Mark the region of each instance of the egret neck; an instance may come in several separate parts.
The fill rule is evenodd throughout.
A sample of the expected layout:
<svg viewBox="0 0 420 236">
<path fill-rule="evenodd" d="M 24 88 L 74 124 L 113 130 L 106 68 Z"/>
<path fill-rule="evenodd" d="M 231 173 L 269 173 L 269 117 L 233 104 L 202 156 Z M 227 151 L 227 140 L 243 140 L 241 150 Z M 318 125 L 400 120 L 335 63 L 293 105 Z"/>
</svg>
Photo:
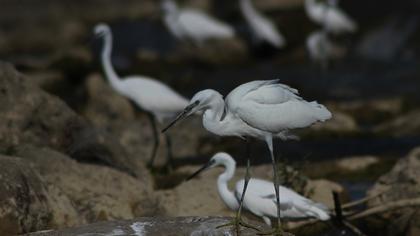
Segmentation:
<svg viewBox="0 0 420 236">
<path fill-rule="evenodd" d="M 222 120 L 223 112 L 224 114 L 225 103 L 223 99 L 221 94 L 215 92 L 214 95 L 208 105 L 207 105 L 203 115 L 203 126 L 209 131 L 213 133 L 221 136 L 225 135 L 229 128 L 225 123 L 227 123 L 226 119 Z"/>
<path fill-rule="evenodd" d="M 235 164 L 233 161 L 228 163 L 222 163 L 225 168 L 225 169 L 224 173 L 219 176 L 217 181 L 218 183 L 217 185 L 219 194 L 227 206 L 232 210 L 238 210 L 239 206 L 239 203 L 235 195 L 232 191 L 230 191 L 227 184 L 228 182 L 233 176 L 235 172 Z"/>
<path fill-rule="evenodd" d="M 109 33 L 104 34 L 104 44 L 102 53 L 101 57 L 102 61 L 102 65 L 105 72 L 106 76 L 111 84 L 115 89 L 118 89 L 120 82 L 120 80 L 114 69 L 112 65 L 111 59 L 112 47 L 112 36 L 111 32 L 107 32 Z"/>
</svg>

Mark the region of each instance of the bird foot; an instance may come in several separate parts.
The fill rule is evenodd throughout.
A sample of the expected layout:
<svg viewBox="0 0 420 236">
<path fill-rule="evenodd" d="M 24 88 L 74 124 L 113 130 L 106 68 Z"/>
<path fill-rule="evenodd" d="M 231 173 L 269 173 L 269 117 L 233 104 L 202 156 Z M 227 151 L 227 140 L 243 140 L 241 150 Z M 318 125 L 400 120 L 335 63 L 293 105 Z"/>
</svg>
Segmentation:
<svg viewBox="0 0 420 236">
<path fill-rule="evenodd" d="M 216 227 L 217 229 L 230 226 L 234 226 L 236 231 L 237 235 L 240 235 L 240 228 L 241 226 L 247 228 L 253 229 L 257 231 L 261 231 L 257 227 L 252 225 L 245 222 L 241 219 L 235 219 L 237 218 L 233 219 L 233 220 L 226 224 L 221 225 Z"/>
</svg>

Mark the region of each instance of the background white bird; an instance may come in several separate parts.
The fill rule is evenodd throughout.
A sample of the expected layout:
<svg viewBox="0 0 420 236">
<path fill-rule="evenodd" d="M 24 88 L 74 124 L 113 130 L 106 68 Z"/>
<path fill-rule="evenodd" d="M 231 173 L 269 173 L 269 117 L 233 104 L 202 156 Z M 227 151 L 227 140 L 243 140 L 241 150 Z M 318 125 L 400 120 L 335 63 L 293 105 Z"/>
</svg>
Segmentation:
<svg viewBox="0 0 420 236">
<path fill-rule="evenodd" d="M 330 219 L 328 208 L 324 205 L 320 203 L 316 203 L 309 199 L 304 197 L 290 189 L 280 185 L 279 190 L 281 194 L 280 206 L 282 219 L 295 221 L 300 220 L 304 220 L 310 218 L 314 218 L 325 221 Z M 234 192 L 230 191 L 228 187 L 228 182 L 234 175 L 236 166 L 236 162 L 229 154 L 221 152 L 214 155 L 206 164 L 187 179 L 188 180 L 195 177 L 204 170 L 218 166 L 225 166 L 225 171 L 218 176 L 217 185 L 219 195 L 225 204 L 232 210 L 238 210 L 244 187 L 245 181 L 244 179 L 239 180 L 235 186 Z M 250 178 L 246 194 L 243 201 L 244 208 L 263 219 L 266 224 L 271 226 L 271 219 L 277 216 L 275 192 L 272 183 L 268 181 L 254 178 Z"/>
<path fill-rule="evenodd" d="M 93 29 L 96 36 L 104 38 L 104 44 L 101 56 L 102 64 L 106 77 L 114 90 L 132 101 L 140 108 L 148 113 L 153 129 L 155 141 L 149 165 L 152 166 L 159 144 L 159 134 L 155 120 L 162 124 L 166 118 L 171 118 L 184 108 L 188 103 L 189 101 L 161 82 L 145 76 L 130 76 L 122 79 L 118 76 L 113 67 L 111 62 L 112 44 L 112 33 L 110 27 L 105 24 L 99 24 Z M 171 156 L 169 137 L 166 135 L 168 148 L 168 158 L 172 157 Z"/>
<path fill-rule="evenodd" d="M 209 89 L 201 91 L 195 94 L 188 105 L 180 115 L 165 128 L 162 132 L 164 132 L 178 121 L 198 111 L 203 111 L 203 125 L 209 131 L 220 136 L 224 136 L 253 137 L 265 141 L 270 151 L 271 159 L 273 164 L 274 180 L 274 186 L 279 186 L 279 181 L 277 175 L 277 168 L 273 148 L 273 138 L 277 138 L 286 139 L 295 137 L 288 134 L 289 129 L 302 128 L 309 126 L 318 121 L 324 121 L 331 118 L 331 113 L 322 105 L 315 102 L 307 102 L 298 95 L 298 91 L 286 85 L 279 83 L 279 80 L 273 80 L 263 81 L 254 81 L 243 84 L 234 89 L 224 100 L 221 94 L 214 90 Z M 280 227 L 280 204 L 278 188 L 275 187 L 276 192 L 278 216 L 278 222 L 277 226 Z M 245 186 L 243 196 L 245 193 L 249 176 L 245 176 Z M 248 158 L 247 174 L 249 171 L 249 156 Z M 242 209 L 240 205 L 238 212 Z"/>
<path fill-rule="evenodd" d="M 319 63 L 325 67 L 327 67 L 329 60 L 339 58 L 344 56 L 346 50 L 338 45 L 331 41 L 326 32 L 320 30 L 311 33 L 306 40 L 306 47 L 310 57 L 312 61 Z"/>
<path fill-rule="evenodd" d="M 312 21 L 325 27 L 327 31 L 335 34 L 346 33 L 351 33 L 357 31 L 358 27 L 355 21 L 350 18 L 347 14 L 338 7 L 333 4 L 328 4 L 324 2 L 317 2 L 317 0 L 305 0 L 305 9 L 308 16 Z"/>
<path fill-rule="evenodd" d="M 281 48 L 286 45 L 286 41 L 283 35 L 279 32 L 274 23 L 270 21 L 270 20 L 260 13 L 255 9 L 250 0 L 240 0 L 240 9 L 250 28 L 252 33 L 252 35 L 257 42 L 266 42 L 277 48 Z"/>
<path fill-rule="evenodd" d="M 195 9 L 185 8 L 180 9 L 173 0 L 164 0 L 161 6 L 164 12 L 164 22 L 171 33 L 177 38 L 181 40 L 191 40 L 198 45 L 202 45 L 206 40 L 213 39 L 227 39 L 235 37 L 235 32 L 233 27 L 214 18 L 201 11 Z"/>
</svg>

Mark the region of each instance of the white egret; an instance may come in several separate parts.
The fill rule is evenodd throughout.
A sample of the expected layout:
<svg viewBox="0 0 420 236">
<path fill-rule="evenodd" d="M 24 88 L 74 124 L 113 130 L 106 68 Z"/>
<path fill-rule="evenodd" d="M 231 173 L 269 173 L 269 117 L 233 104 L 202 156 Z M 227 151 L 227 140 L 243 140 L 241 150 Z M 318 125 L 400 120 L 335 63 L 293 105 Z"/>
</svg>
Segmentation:
<svg viewBox="0 0 420 236">
<path fill-rule="evenodd" d="M 196 9 L 184 8 L 180 9 L 173 0 L 163 0 L 162 4 L 162 8 L 164 12 L 164 22 L 171 33 L 179 40 L 192 40 L 195 44 L 200 45 L 207 40 L 212 39 L 227 39 L 232 38 L 236 35 L 233 27 L 214 18 Z"/>
<path fill-rule="evenodd" d="M 327 207 L 320 203 L 316 203 L 309 199 L 304 197 L 290 189 L 280 185 L 278 190 L 281 194 L 280 207 L 282 219 L 293 221 L 302 220 L 310 218 L 315 218 L 324 221 L 329 220 L 330 216 Z M 229 154 L 221 152 L 216 154 L 201 168 L 187 179 L 193 178 L 201 172 L 210 168 L 221 166 L 225 167 L 225 171 L 218 176 L 217 185 L 219 195 L 225 204 L 232 210 L 238 210 L 245 183 L 244 179 L 239 180 L 235 186 L 234 192 L 230 191 L 228 187 L 228 182 L 234 175 L 236 166 L 236 162 Z M 267 225 L 271 226 L 271 222 L 270 218 L 274 218 L 277 216 L 275 192 L 272 183 L 268 181 L 254 178 L 249 179 L 246 195 L 243 200 L 243 207 L 258 216 L 262 218 Z"/>
<path fill-rule="evenodd" d="M 156 124 L 156 120 L 161 123 L 168 118 L 172 118 L 188 104 L 188 100 L 183 97 L 166 85 L 159 81 L 145 76 L 130 76 L 122 79 L 118 76 L 113 67 L 111 62 L 112 44 L 112 33 L 110 27 L 105 24 L 98 24 L 94 29 L 95 35 L 104 39 L 104 44 L 101 56 L 102 64 L 105 75 L 111 86 L 115 91 L 131 100 L 140 108 L 148 113 L 152 126 L 154 134 L 154 145 L 151 157 L 149 161 L 149 165 L 152 166 L 159 144 L 159 133 Z M 171 158 L 170 141 L 168 136 L 166 134 L 166 142 L 168 146 L 168 160 Z"/>
<path fill-rule="evenodd" d="M 271 21 L 256 10 L 253 6 L 250 0 L 240 0 L 240 9 L 250 28 L 253 36 L 257 42 L 266 42 L 277 48 L 281 48 L 286 45 L 286 41 L 283 35 L 278 31 L 276 27 Z"/>
<path fill-rule="evenodd" d="M 330 59 L 338 58 L 344 55 L 346 49 L 340 47 L 330 40 L 326 32 L 321 30 L 313 32 L 308 36 L 306 40 L 306 44 L 307 50 L 311 59 L 315 62 L 319 62 L 323 67 L 327 66 Z"/>
<path fill-rule="evenodd" d="M 278 227 L 280 227 L 280 202 L 278 188 L 279 184 L 279 180 L 277 176 L 277 168 L 273 150 L 273 138 L 279 138 L 283 140 L 294 137 L 287 133 L 290 129 L 307 127 L 318 121 L 324 121 L 331 118 L 331 113 L 322 105 L 314 101 L 309 103 L 298 95 L 298 91 L 286 85 L 279 83 L 279 80 L 269 80 L 267 81 L 252 81 L 239 86 L 229 93 L 224 101 L 221 94 L 214 90 L 209 89 L 201 91 L 195 94 L 188 105 L 183 112 L 162 131 L 163 133 L 178 121 L 198 111 L 203 111 L 203 125 L 209 131 L 220 136 L 237 136 L 242 138 L 249 137 L 253 137 L 265 141 L 269 149 L 273 165 L 274 181 L 274 186 L 276 194 L 277 204 Z M 249 176 L 246 176 L 245 180 L 244 197 L 249 177 Z M 238 211 L 239 213 L 236 220 L 240 220 L 241 205 Z M 247 173 L 249 168 L 249 156 L 248 162 Z"/>
<path fill-rule="evenodd" d="M 320 25 L 324 26 L 327 31 L 335 34 L 346 33 L 350 32 L 351 33 L 357 31 L 358 26 L 355 21 L 350 18 L 347 14 L 334 4 L 329 4 L 321 2 L 317 0 L 305 0 L 305 9 L 308 16 L 311 20 Z"/>
</svg>

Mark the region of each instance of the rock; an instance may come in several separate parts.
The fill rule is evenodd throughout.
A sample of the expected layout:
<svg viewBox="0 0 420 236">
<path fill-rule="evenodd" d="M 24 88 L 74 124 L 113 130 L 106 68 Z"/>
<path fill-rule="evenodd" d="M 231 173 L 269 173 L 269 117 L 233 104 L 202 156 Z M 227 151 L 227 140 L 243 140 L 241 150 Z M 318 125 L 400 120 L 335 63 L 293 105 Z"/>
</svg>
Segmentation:
<svg viewBox="0 0 420 236">
<path fill-rule="evenodd" d="M 47 192 L 38 173 L 31 168 L 25 161 L 19 158 L 0 155 L 0 230 L 3 235 L 15 235 L 47 228 L 51 220 L 51 218 Z"/>
<path fill-rule="evenodd" d="M 420 131 L 420 110 L 414 110 L 399 116 L 392 120 L 376 126 L 374 130 L 378 133 L 391 135 L 395 137 L 412 136 L 417 136 Z"/>
<path fill-rule="evenodd" d="M 416 198 L 420 197 L 420 148 L 415 148 L 405 157 L 398 161 L 391 171 L 383 175 L 368 192 L 367 196 L 372 196 L 385 191 L 387 192 L 378 197 L 368 202 L 368 207 L 376 206 L 398 200 Z M 372 230 L 381 229 L 387 235 L 406 235 L 415 236 L 420 227 L 420 207 L 411 207 L 409 208 L 402 208 L 398 210 L 381 214 L 373 219 L 370 225 L 374 229 Z"/>
<path fill-rule="evenodd" d="M 101 220 L 130 219 L 134 217 L 161 214 L 159 207 L 159 201 L 152 193 L 152 186 L 149 179 L 139 179 L 105 166 L 94 165 L 79 163 L 62 154 L 47 148 L 37 148 L 29 146 L 25 146 L 17 149 L 15 155 L 22 157 L 29 161 L 38 170 L 50 192 L 50 195 L 57 197 L 66 196 L 71 204 L 76 209 L 77 215 L 69 214 L 63 206 L 58 206 L 54 209 L 52 225 L 61 228 L 65 226 L 79 225 L 84 222 L 94 222 Z"/>
<path fill-rule="evenodd" d="M 188 217 L 166 218 L 151 217 L 149 218 L 139 218 L 134 220 L 106 222 L 97 223 L 89 225 L 57 231 L 48 231 L 28 234 L 32 236 L 42 236 L 65 235 L 70 236 L 95 234 L 99 236 L 114 235 L 131 235 L 154 236 L 165 235 L 169 236 L 182 235 L 190 235 L 192 236 L 207 235 L 221 236 L 234 234 L 232 227 L 216 228 L 219 226 L 230 222 L 231 218 L 217 217 Z M 255 235 L 256 231 L 252 229 L 242 228 L 241 235 L 245 236 Z M 256 222 L 249 222 L 265 233 L 269 229 L 265 226 Z"/>
<path fill-rule="evenodd" d="M 354 118 L 351 116 L 342 112 L 337 111 L 333 111 L 333 118 L 325 122 L 319 123 L 314 124 L 311 128 L 318 131 L 327 131 L 331 132 L 344 133 L 355 132 L 359 130 L 359 128 Z"/>
<path fill-rule="evenodd" d="M 350 171 L 358 171 L 363 170 L 367 168 L 372 165 L 376 164 L 380 161 L 377 157 L 373 156 L 356 156 L 358 157 L 354 157 L 344 158 L 337 161 L 337 167 L 343 169 L 341 170 Z"/>
<path fill-rule="evenodd" d="M 113 167 L 144 179 L 150 178 L 142 163 L 137 161 L 135 156 L 129 156 L 124 149 L 115 139 L 112 135 L 105 130 L 97 129 L 93 127 L 84 119 L 71 110 L 66 104 L 56 97 L 46 93 L 36 86 L 27 78 L 18 73 L 12 66 L 6 63 L 0 63 L 0 118 L 2 121 L 0 125 L 0 153 L 8 153 L 14 148 L 24 144 L 29 144 L 41 147 L 48 147 L 67 154 L 80 161 L 100 163 Z"/>
</svg>

